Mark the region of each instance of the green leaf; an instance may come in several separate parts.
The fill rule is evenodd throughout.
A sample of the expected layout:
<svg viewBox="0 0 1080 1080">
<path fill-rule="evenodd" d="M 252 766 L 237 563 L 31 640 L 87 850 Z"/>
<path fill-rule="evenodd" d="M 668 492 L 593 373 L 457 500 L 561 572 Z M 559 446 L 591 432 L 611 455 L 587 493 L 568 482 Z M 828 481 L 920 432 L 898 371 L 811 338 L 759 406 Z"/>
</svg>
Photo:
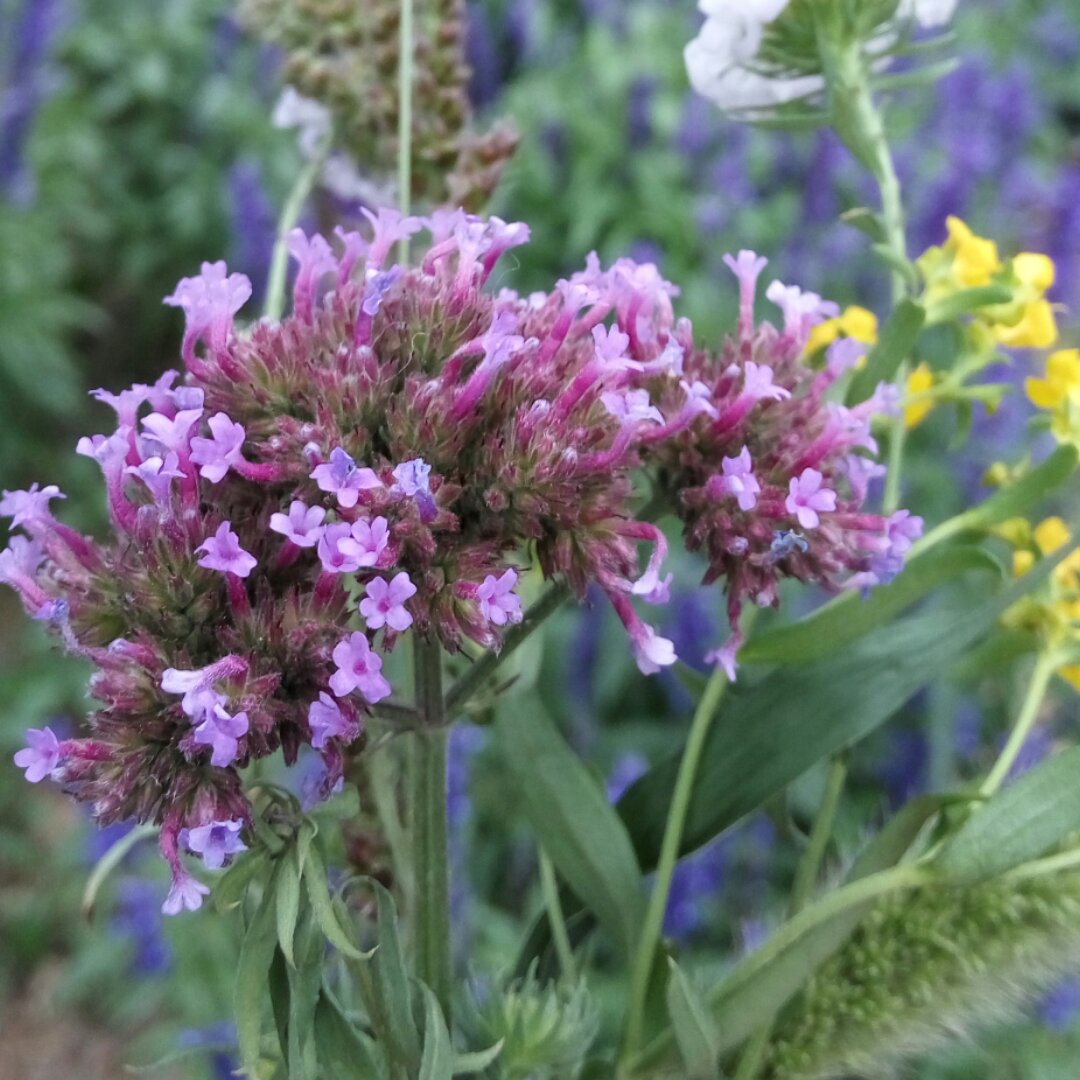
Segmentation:
<svg viewBox="0 0 1080 1080">
<path fill-rule="evenodd" d="M 846 224 L 858 229 L 877 243 L 884 243 L 888 237 L 881 215 L 865 207 L 857 207 L 840 214 L 840 220 Z"/>
<path fill-rule="evenodd" d="M 327 940 L 345 955 L 352 959 L 363 960 L 371 956 L 360 951 L 349 938 L 341 924 L 329 893 L 326 870 L 317 846 L 313 844 L 309 850 L 307 858 L 308 865 L 303 877 L 312 906 L 315 917 Z"/>
<path fill-rule="evenodd" d="M 298 853 L 295 847 L 291 847 L 281 860 L 277 877 L 277 890 L 276 919 L 279 943 L 283 954 L 290 968 L 296 966 L 293 950 L 293 940 L 299 912 L 301 877 L 298 862 Z"/>
<path fill-rule="evenodd" d="M 990 285 L 961 291 L 933 304 L 929 309 L 927 316 L 928 326 L 951 321 L 986 307 L 1011 302 L 1014 294 L 1011 288 L 1001 285 Z"/>
<path fill-rule="evenodd" d="M 544 713 L 522 701 L 510 709 L 500 709 L 496 725 L 509 778 L 541 845 L 571 889 L 595 913 L 629 957 L 633 955 L 643 921 L 644 903 L 639 869 L 627 832 L 598 784 Z"/>
<path fill-rule="evenodd" d="M 213 890 L 213 898 L 218 910 L 225 911 L 235 907 L 241 902 L 250 884 L 264 875 L 268 877 L 272 867 L 271 861 L 262 850 L 255 850 L 236 860 L 219 879 Z"/>
<path fill-rule="evenodd" d="M 435 995 L 427 985 L 419 984 L 424 1003 L 424 1042 L 418 1080 L 452 1080 L 455 1057 L 446 1023 Z"/>
<path fill-rule="evenodd" d="M 1023 775 L 972 813 L 967 821 L 945 846 L 934 861 L 934 869 L 949 882 L 964 885 L 974 884 L 996 876 L 1022 863 L 1042 856 L 1080 827 L 1080 786 L 1077 782 L 1080 768 L 1080 747 L 1073 747 L 1056 755 Z"/>
<path fill-rule="evenodd" d="M 716 1073 L 719 1050 L 715 1026 L 708 1013 L 707 1007 L 674 959 L 669 958 L 670 976 L 667 985 L 667 1006 L 676 1042 L 690 1080 L 712 1080 Z"/>
<path fill-rule="evenodd" d="M 454 1076 L 461 1076 L 472 1075 L 483 1072 L 497 1060 L 502 1051 L 505 1039 L 501 1039 L 492 1046 L 484 1050 L 455 1054 L 453 1070 Z"/>
<path fill-rule="evenodd" d="M 158 833 L 158 827 L 151 824 L 145 824 L 132 829 L 111 846 L 102 858 L 98 861 L 86 882 L 81 904 L 82 915 L 89 921 L 94 915 L 98 893 L 101 887 L 108 878 L 120 865 L 129 852 L 141 842 Z"/>
<path fill-rule="evenodd" d="M 978 505 L 948 520 L 935 528 L 914 545 L 909 558 L 915 559 L 924 551 L 949 537 L 968 530 L 985 530 L 1010 518 L 1025 515 L 1040 504 L 1048 494 L 1071 477 L 1076 469 L 1078 458 L 1077 448 L 1070 445 L 1058 447 L 1047 459 L 1014 484 L 1002 488 Z"/>
<path fill-rule="evenodd" d="M 320 1080 L 369 1080 L 389 1080 L 390 1071 L 384 1055 L 374 1041 L 353 1026 L 342 1012 L 328 991 L 324 987 L 316 1005 L 314 1019 L 314 1030 Z"/>
<path fill-rule="evenodd" d="M 410 1069 L 416 1068 L 421 1056 L 421 1040 L 412 1009 L 412 996 L 399 935 L 395 904 L 389 892 L 379 882 L 371 881 L 377 903 L 377 944 L 370 963 L 361 969 L 360 987 L 378 1039 L 386 1047 L 392 1059 Z"/>
<path fill-rule="evenodd" d="M 275 916 L 276 882 L 272 879 L 267 888 L 244 937 L 239 956 L 234 994 L 234 1006 L 239 1051 L 242 1068 L 251 1076 L 257 1076 L 260 1051 L 263 1005 L 267 998 L 268 977 L 277 947 L 277 938 Z"/>
<path fill-rule="evenodd" d="M 324 944 L 322 936 L 315 924 L 311 909 L 306 909 L 296 932 L 299 964 L 288 969 L 289 1000 L 287 1055 L 289 1080 L 315 1080 L 317 1073 L 314 1045 L 312 1041 L 315 1011 L 319 997 L 322 976 Z"/>
<path fill-rule="evenodd" d="M 891 380 L 902 363 L 911 355 L 926 318 L 925 309 L 913 300 L 905 299 L 898 304 L 882 329 L 879 341 L 869 352 L 865 367 L 855 373 L 848 390 L 846 401 L 849 406 L 859 404 L 871 396 L 879 383 Z"/>
<path fill-rule="evenodd" d="M 1001 569 L 996 560 L 980 548 L 965 546 L 934 550 L 911 562 L 891 584 L 874 588 L 865 600 L 854 591 L 844 594 L 797 623 L 775 629 L 752 639 L 739 651 L 740 664 L 765 663 L 803 663 L 819 659 L 847 647 L 942 584 L 971 570 L 988 571 L 1000 577 Z"/>
</svg>

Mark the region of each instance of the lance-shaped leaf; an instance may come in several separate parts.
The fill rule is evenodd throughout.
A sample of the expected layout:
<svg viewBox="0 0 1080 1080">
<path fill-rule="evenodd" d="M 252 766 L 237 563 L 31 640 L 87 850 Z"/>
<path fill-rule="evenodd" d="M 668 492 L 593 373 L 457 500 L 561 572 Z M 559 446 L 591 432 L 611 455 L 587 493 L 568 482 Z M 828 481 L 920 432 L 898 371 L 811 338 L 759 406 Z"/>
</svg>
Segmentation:
<svg viewBox="0 0 1080 1080">
<path fill-rule="evenodd" d="M 643 921 L 644 905 L 639 867 L 626 831 L 596 780 L 543 712 L 518 701 L 513 708 L 500 710 L 497 727 L 506 764 L 525 813 L 542 846 L 570 888 L 597 916 L 629 956 L 633 954 Z"/>
<path fill-rule="evenodd" d="M 900 366 L 911 354 L 926 319 L 925 309 L 913 300 L 905 299 L 899 303 L 882 329 L 879 341 L 868 354 L 866 365 L 854 374 L 847 395 L 847 405 L 855 405 L 867 400 L 880 382 L 891 380 Z"/>
<path fill-rule="evenodd" d="M 424 1004 L 424 1044 L 419 1073 L 419 1080 L 453 1080 L 455 1056 L 446 1024 L 437 1000 L 431 989 L 423 984 L 419 984 Z"/>
<path fill-rule="evenodd" d="M 372 1080 L 389 1080 L 390 1070 L 383 1053 L 373 1040 L 351 1024 L 328 991 L 324 988 L 315 1007 L 314 1030 L 320 1074 L 328 1080 L 357 1080 L 362 1077 Z"/>
<path fill-rule="evenodd" d="M 716 1075 L 719 1049 L 716 1028 L 705 1003 L 674 959 L 669 958 L 669 978 L 667 988 L 667 1006 L 675 1040 L 690 1080 L 712 1080 Z"/>
<path fill-rule="evenodd" d="M 239 1053 L 242 1067 L 252 1076 L 258 1075 L 263 1009 L 267 996 L 268 977 L 277 947 L 277 939 L 275 915 L 276 881 L 272 878 L 248 927 L 240 950 L 234 994 L 234 1005 Z"/>
</svg>

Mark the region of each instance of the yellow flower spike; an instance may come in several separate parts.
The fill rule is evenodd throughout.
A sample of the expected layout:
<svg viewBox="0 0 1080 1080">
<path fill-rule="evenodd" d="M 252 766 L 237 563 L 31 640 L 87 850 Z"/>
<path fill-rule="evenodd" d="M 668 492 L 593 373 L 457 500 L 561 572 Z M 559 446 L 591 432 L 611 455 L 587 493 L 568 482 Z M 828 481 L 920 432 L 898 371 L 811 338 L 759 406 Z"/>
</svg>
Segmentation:
<svg viewBox="0 0 1080 1080">
<path fill-rule="evenodd" d="M 1026 394 L 1031 402 L 1039 408 L 1051 410 L 1071 398 L 1080 402 L 1080 349 L 1067 349 L 1052 353 L 1047 361 L 1045 379 L 1027 378 L 1024 385 Z"/>
<path fill-rule="evenodd" d="M 1012 327 L 997 323 L 994 327 L 994 333 L 998 342 L 1009 347 L 1026 348 L 1048 348 L 1058 340 L 1056 321 L 1049 301 L 1038 299 L 1027 304 L 1019 322 Z"/>
<path fill-rule="evenodd" d="M 876 344 L 878 337 L 878 319 L 874 313 L 860 306 L 854 305 L 848 307 L 839 317 L 827 320 L 813 328 L 806 344 L 805 351 L 807 355 L 812 355 L 831 344 L 842 334 L 868 345 Z"/>
<path fill-rule="evenodd" d="M 1034 564 L 1035 558 L 1033 553 L 1028 550 L 1013 551 L 1012 566 L 1013 577 L 1020 577 L 1024 575 L 1031 569 Z"/>
<path fill-rule="evenodd" d="M 935 382 L 934 374 L 925 362 L 922 362 L 909 374 L 906 385 L 907 396 L 914 396 L 929 391 Z M 912 429 L 922 422 L 932 409 L 934 404 L 932 400 L 927 399 L 904 407 L 904 424 L 907 429 Z"/>
<path fill-rule="evenodd" d="M 967 225 L 958 218 L 951 216 L 946 221 L 949 234 L 945 249 L 953 254 L 952 275 L 963 287 L 972 288 L 988 285 L 992 276 L 1001 269 L 997 246 L 993 241 L 975 235 Z"/>
<path fill-rule="evenodd" d="M 1012 259 L 1012 267 L 1015 274 L 1021 283 L 1036 290 L 1041 294 L 1045 292 L 1053 286 L 1056 276 L 1055 266 L 1051 258 L 1044 254 L 1036 253 L 1021 253 Z"/>
<path fill-rule="evenodd" d="M 1080 693 L 1080 665 L 1067 665 L 1057 669 L 1057 674 Z"/>
<path fill-rule="evenodd" d="M 1061 517 L 1053 516 L 1043 520 L 1033 531 L 1033 538 L 1042 555 L 1048 555 L 1058 550 L 1071 540 L 1071 532 Z"/>
</svg>

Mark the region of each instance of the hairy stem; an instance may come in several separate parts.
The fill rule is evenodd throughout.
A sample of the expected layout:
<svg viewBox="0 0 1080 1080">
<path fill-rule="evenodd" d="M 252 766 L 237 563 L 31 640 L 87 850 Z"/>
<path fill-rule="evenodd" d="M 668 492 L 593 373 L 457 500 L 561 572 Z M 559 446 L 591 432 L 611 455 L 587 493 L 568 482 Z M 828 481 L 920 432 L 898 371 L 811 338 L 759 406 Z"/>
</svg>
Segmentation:
<svg viewBox="0 0 1080 1080">
<path fill-rule="evenodd" d="M 416 706 L 422 723 L 411 736 L 411 818 L 414 895 L 415 958 L 417 975 L 432 989 L 448 1022 L 451 1014 L 452 972 L 449 909 L 449 879 L 446 778 L 448 729 L 442 705 L 441 671 L 442 653 L 438 643 L 417 638 L 414 647 Z"/>
</svg>

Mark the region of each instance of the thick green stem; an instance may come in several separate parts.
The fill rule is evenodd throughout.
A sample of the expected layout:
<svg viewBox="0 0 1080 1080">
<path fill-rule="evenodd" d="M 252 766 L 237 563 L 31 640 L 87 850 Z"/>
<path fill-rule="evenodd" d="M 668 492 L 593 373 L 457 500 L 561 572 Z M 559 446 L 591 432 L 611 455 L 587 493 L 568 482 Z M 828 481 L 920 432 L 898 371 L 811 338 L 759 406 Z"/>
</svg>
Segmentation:
<svg viewBox="0 0 1080 1080">
<path fill-rule="evenodd" d="M 994 794 L 1000 787 L 1017 758 L 1036 720 L 1051 679 L 1058 664 L 1057 660 L 1052 654 L 1044 652 L 1038 658 L 1016 722 L 998 759 L 979 790 L 980 795 L 988 797 Z"/>
<path fill-rule="evenodd" d="M 648 987 L 662 930 L 674 869 L 679 856 L 687 813 L 700 761 L 711 724 L 728 684 L 727 677 L 722 667 L 717 666 L 696 709 L 680 765 L 665 828 L 652 891 L 632 971 L 629 1009 L 624 1037 L 622 1060 L 627 1061 L 637 1054 L 641 1044 Z"/>
<path fill-rule="evenodd" d="M 309 161 L 299 175 L 284 205 L 278 222 L 276 238 L 272 256 L 264 307 L 264 316 L 279 321 L 284 310 L 285 281 L 288 258 L 287 235 L 296 225 L 303 207 L 315 184 L 325 164 L 330 145 L 329 139 Z"/>
<path fill-rule="evenodd" d="M 408 215 L 411 207 L 412 171 L 412 127 L 414 44 L 414 0 L 401 0 L 399 51 L 399 69 L 398 182 L 399 208 L 403 217 Z M 399 242 L 399 262 L 403 267 L 409 263 L 409 241 L 407 236 L 403 236 Z"/>
<path fill-rule="evenodd" d="M 847 777 L 847 753 L 843 752 L 833 757 L 821 804 L 815 818 L 808 844 L 798 864 L 789 903 L 789 917 L 795 917 L 805 906 L 815 885 L 832 834 L 837 811 Z M 758 1075 L 773 1029 L 773 1018 L 769 1018 L 751 1038 L 740 1060 L 734 1080 L 753 1080 Z"/>
<path fill-rule="evenodd" d="M 442 705 L 441 669 L 442 655 L 438 642 L 417 639 L 414 646 L 416 706 L 422 723 L 411 736 L 411 815 L 413 879 L 415 885 L 414 936 L 416 973 L 433 991 L 449 1023 L 453 984 L 449 911 L 449 879 L 446 778 L 448 729 Z"/>
</svg>

